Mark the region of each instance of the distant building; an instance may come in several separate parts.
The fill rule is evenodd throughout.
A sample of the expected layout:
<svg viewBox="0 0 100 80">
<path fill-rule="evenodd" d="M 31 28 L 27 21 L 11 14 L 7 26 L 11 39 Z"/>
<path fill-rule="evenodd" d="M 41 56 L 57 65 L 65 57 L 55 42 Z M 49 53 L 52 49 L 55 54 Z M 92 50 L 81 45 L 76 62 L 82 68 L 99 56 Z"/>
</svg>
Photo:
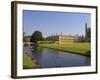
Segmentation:
<svg viewBox="0 0 100 80">
<path fill-rule="evenodd" d="M 78 37 L 77 36 L 67 35 L 61 35 L 60 37 L 59 35 L 59 40 L 58 40 L 60 44 L 64 43 L 73 42 L 77 42 L 78 41 Z"/>
<path fill-rule="evenodd" d="M 51 36 L 47 37 L 47 40 L 52 40 L 54 42 L 58 42 L 60 44 L 71 42 L 72 43 L 73 42 L 77 42 L 78 40 L 78 36 L 66 35 L 54 35 L 56 36 Z"/>
<path fill-rule="evenodd" d="M 30 42 L 30 36 L 24 36 L 23 38 L 23 42 Z"/>
<path fill-rule="evenodd" d="M 62 33 L 59 35 L 56 34 L 56 35 L 49 36 L 45 39 L 50 40 L 54 42 L 57 42 L 61 44 L 63 43 L 74 42 L 90 42 L 91 38 L 91 28 L 87 26 L 87 22 L 85 25 L 85 37 L 84 35 L 78 36 L 80 35 L 62 35 Z"/>
</svg>

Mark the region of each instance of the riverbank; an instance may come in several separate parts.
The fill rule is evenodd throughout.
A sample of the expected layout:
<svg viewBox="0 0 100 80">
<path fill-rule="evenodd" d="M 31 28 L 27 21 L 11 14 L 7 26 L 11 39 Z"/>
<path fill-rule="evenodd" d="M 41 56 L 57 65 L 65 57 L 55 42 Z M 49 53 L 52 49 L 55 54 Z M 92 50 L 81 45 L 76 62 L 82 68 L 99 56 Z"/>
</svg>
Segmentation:
<svg viewBox="0 0 100 80">
<path fill-rule="evenodd" d="M 35 60 L 31 59 L 28 55 L 24 53 L 23 56 L 23 69 L 30 69 L 39 68 L 39 66 L 36 62 Z"/>
<path fill-rule="evenodd" d="M 62 51 L 69 52 L 82 55 L 86 56 L 90 56 L 90 52 L 91 54 L 90 49 L 90 43 L 69 43 L 65 44 L 39 44 L 40 47 L 42 47 L 54 49 Z"/>
</svg>

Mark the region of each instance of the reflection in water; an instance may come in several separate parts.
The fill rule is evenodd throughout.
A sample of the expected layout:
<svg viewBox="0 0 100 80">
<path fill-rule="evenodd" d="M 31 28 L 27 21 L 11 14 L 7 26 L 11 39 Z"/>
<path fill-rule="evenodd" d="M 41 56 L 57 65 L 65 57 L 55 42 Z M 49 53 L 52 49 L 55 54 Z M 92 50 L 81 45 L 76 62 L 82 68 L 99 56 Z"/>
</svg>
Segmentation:
<svg viewBox="0 0 100 80">
<path fill-rule="evenodd" d="M 91 65 L 91 61 L 90 57 L 88 57 L 76 54 L 66 52 L 54 50 L 54 49 L 45 48 L 39 47 L 35 47 L 34 49 L 29 47 L 24 47 L 24 53 L 27 53 L 30 57 L 35 59 L 40 64 L 41 68 L 47 68 L 62 67 L 68 67 L 83 66 L 90 66 Z"/>
</svg>

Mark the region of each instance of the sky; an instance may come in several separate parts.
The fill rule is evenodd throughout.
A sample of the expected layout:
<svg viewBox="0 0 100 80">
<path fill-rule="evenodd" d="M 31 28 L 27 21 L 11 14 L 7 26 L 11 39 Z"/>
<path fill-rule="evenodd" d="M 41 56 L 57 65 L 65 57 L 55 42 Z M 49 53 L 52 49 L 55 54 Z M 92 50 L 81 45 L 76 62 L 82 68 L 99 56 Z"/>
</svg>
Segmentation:
<svg viewBox="0 0 100 80">
<path fill-rule="evenodd" d="M 57 34 L 60 35 L 62 33 L 64 35 L 70 35 L 68 34 L 74 35 L 76 34 L 81 35 L 85 35 L 85 23 L 87 23 L 88 27 L 91 27 L 91 14 L 89 13 L 83 13 L 67 12 L 56 12 L 52 11 L 54 12 L 50 11 L 39 11 L 27 10 L 23 10 L 23 28 L 24 26 L 23 30 L 24 29 L 23 31 L 27 33 L 29 35 L 33 35 L 31 34 L 35 31 L 39 31 L 42 32 L 43 36 L 44 37 L 45 37 Z"/>
</svg>

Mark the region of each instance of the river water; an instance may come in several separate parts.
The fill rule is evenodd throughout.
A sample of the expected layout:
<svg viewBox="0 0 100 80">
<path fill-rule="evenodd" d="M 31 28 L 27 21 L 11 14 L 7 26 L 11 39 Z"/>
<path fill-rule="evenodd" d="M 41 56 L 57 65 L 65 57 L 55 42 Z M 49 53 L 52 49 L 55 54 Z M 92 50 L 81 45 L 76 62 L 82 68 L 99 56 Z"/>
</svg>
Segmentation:
<svg viewBox="0 0 100 80">
<path fill-rule="evenodd" d="M 48 68 L 63 67 L 68 67 L 83 66 L 90 66 L 91 65 L 91 61 L 90 57 L 85 56 L 72 53 L 60 51 L 52 49 L 46 48 L 38 47 L 34 50 L 29 47 L 24 47 L 23 49 L 24 53 L 28 53 L 26 54 L 28 55 L 32 58 L 36 60 L 39 64 L 41 68 Z"/>
</svg>

